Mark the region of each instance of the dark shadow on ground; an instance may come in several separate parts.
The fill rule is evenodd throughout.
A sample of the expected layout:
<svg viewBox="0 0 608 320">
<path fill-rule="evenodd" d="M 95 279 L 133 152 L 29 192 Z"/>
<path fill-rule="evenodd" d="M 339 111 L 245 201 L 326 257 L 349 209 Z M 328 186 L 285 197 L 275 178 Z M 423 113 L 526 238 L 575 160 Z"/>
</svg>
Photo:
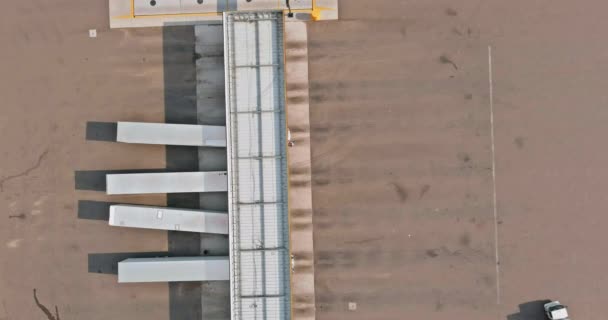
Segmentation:
<svg viewBox="0 0 608 320">
<path fill-rule="evenodd" d="M 88 273 L 114 274 L 114 275 L 118 274 L 118 262 L 122 261 L 129 258 L 141 258 L 164 257 L 171 256 L 171 254 L 167 252 L 128 252 L 124 253 L 92 253 L 88 255 Z"/>
<path fill-rule="evenodd" d="M 193 26 L 174 26 L 163 28 L 163 52 L 165 100 L 165 123 L 197 124 L 196 96 L 196 75 L 195 71 L 194 30 Z M 171 282 L 169 286 L 169 298 L 170 320 L 202 319 L 201 288 L 201 282 Z M 166 157 L 167 169 L 181 171 L 198 170 L 198 156 L 196 148 L 191 148 L 175 146 L 166 146 Z M 200 255 L 200 237 L 199 233 L 168 232 L 169 250 L 172 254 L 187 255 Z M 167 206 L 197 209 L 200 201 L 197 194 L 187 194 L 167 194 Z"/>
<path fill-rule="evenodd" d="M 75 172 L 75 190 L 106 191 L 106 174 L 125 173 L 149 173 L 168 172 L 172 172 L 165 169 L 127 169 L 123 170 L 79 170 Z"/>
<path fill-rule="evenodd" d="M 199 167 L 199 171 L 227 171 L 227 153 L 226 148 L 202 147 L 198 147 Z"/>
<path fill-rule="evenodd" d="M 227 192 L 211 192 L 207 193 L 200 193 L 200 208 L 204 210 L 217 211 L 224 212 L 228 212 L 228 197 Z"/>
<path fill-rule="evenodd" d="M 179 171 L 198 171 L 198 152 L 196 147 L 184 146 L 166 146 L 166 165 L 168 170 Z"/>
<path fill-rule="evenodd" d="M 88 121 L 86 128 L 86 140 L 99 141 L 106 141 L 115 142 L 117 138 L 117 123 L 113 122 L 100 122 Z"/>
<path fill-rule="evenodd" d="M 108 221 L 109 217 L 109 210 L 110 206 L 119 203 L 85 200 L 79 200 L 78 205 L 78 219 L 99 220 L 103 220 Z"/>
<path fill-rule="evenodd" d="M 181 320 L 202 319 L 202 307 L 201 294 L 202 288 L 201 286 L 202 282 L 169 282 L 169 320 Z"/>
<path fill-rule="evenodd" d="M 536 300 L 534 301 L 527 302 L 519 305 L 519 312 L 512 314 L 507 316 L 507 320 L 546 320 L 547 318 L 544 311 L 544 305 L 552 300 Z"/>
<path fill-rule="evenodd" d="M 230 308 L 226 308 L 225 306 L 229 306 L 230 296 L 230 281 L 211 281 L 209 282 L 203 282 L 201 286 L 201 295 L 202 304 L 204 307 L 202 311 L 202 319 L 212 319 L 216 320 L 223 319 L 230 319 Z"/>
<path fill-rule="evenodd" d="M 163 56 L 165 99 L 165 123 L 197 124 L 196 103 L 196 86 L 195 57 L 194 43 L 195 39 L 193 26 L 172 26 L 163 28 Z"/>
<path fill-rule="evenodd" d="M 168 251 L 177 256 L 199 256 L 201 251 L 200 244 L 200 233 L 190 232 L 168 231 Z"/>
<path fill-rule="evenodd" d="M 212 234 L 201 234 L 200 243 L 201 255 L 206 256 L 229 256 L 229 246 L 228 235 Z"/>
</svg>

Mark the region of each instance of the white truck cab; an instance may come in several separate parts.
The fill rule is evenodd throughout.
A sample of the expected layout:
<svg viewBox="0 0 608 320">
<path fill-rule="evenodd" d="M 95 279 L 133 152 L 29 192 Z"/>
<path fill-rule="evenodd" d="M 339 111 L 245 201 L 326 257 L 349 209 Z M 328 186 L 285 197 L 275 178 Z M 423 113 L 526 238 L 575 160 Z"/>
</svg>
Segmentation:
<svg viewBox="0 0 608 320">
<path fill-rule="evenodd" d="M 554 301 L 544 304 L 544 307 L 547 317 L 552 320 L 569 320 L 568 315 L 567 307 L 559 302 L 560 301 Z"/>
</svg>

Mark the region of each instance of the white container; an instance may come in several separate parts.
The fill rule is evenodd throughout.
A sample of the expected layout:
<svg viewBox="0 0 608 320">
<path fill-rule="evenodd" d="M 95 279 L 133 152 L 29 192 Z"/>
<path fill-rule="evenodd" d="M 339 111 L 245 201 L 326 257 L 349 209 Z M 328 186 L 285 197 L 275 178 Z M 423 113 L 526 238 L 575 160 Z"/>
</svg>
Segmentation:
<svg viewBox="0 0 608 320">
<path fill-rule="evenodd" d="M 147 173 L 125 174 L 110 174 L 106 175 L 106 193 L 110 195 L 115 194 L 139 194 L 162 193 L 181 193 L 204 192 L 223 192 L 227 191 L 227 173 L 223 171 L 215 172 L 189 172 L 167 173 Z"/>
<path fill-rule="evenodd" d="M 228 234 L 228 214 L 219 212 L 159 207 L 131 205 L 110 205 L 109 225 L 113 226 L 164 230 L 205 233 L 222 234 Z"/>
<path fill-rule="evenodd" d="M 226 147 L 226 130 L 225 126 L 194 125 L 180 124 L 154 123 L 133 122 L 117 122 L 117 141 L 127 143 L 149 144 L 170 145 L 195 146 Z"/>
<path fill-rule="evenodd" d="M 159 258 L 133 258 L 127 259 L 118 263 L 118 283 L 147 282 L 163 282 L 186 281 L 224 281 L 229 280 L 229 257 L 161 257 Z"/>
</svg>

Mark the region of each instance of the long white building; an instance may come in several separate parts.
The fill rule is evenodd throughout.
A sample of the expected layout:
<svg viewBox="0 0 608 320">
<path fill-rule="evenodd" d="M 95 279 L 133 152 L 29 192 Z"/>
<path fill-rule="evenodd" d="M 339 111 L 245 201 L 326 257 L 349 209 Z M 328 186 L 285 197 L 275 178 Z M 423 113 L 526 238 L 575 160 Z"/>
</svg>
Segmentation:
<svg viewBox="0 0 608 320">
<path fill-rule="evenodd" d="M 229 237 L 230 241 L 231 318 L 235 320 L 252 319 L 291 319 L 290 296 L 290 255 L 287 194 L 288 190 L 287 163 L 287 132 L 285 116 L 284 51 L 283 45 L 284 23 L 283 13 L 275 12 L 224 13 L 224 30 L 225 60 L 229 215 L 230 223 Z"/>
</svg>

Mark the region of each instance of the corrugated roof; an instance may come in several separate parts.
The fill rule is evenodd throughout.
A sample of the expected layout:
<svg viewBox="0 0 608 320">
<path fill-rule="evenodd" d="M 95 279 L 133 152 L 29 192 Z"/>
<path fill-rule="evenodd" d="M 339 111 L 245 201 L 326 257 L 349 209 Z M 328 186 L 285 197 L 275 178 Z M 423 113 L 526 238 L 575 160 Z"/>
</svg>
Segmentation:
<svg viewBox="0 0 608 320">
<path fill-rule="evenodd" d="M 237 12 L 224 14 L 225 65 L 226 73 L 227 136 L 229 190 L 231 308 L 232 319 L 290 319 L 290 288 L 289 245 L 287 193 L 286 131 L 284 85 L 283 17 L 282 12 Z"/>
</svg>

